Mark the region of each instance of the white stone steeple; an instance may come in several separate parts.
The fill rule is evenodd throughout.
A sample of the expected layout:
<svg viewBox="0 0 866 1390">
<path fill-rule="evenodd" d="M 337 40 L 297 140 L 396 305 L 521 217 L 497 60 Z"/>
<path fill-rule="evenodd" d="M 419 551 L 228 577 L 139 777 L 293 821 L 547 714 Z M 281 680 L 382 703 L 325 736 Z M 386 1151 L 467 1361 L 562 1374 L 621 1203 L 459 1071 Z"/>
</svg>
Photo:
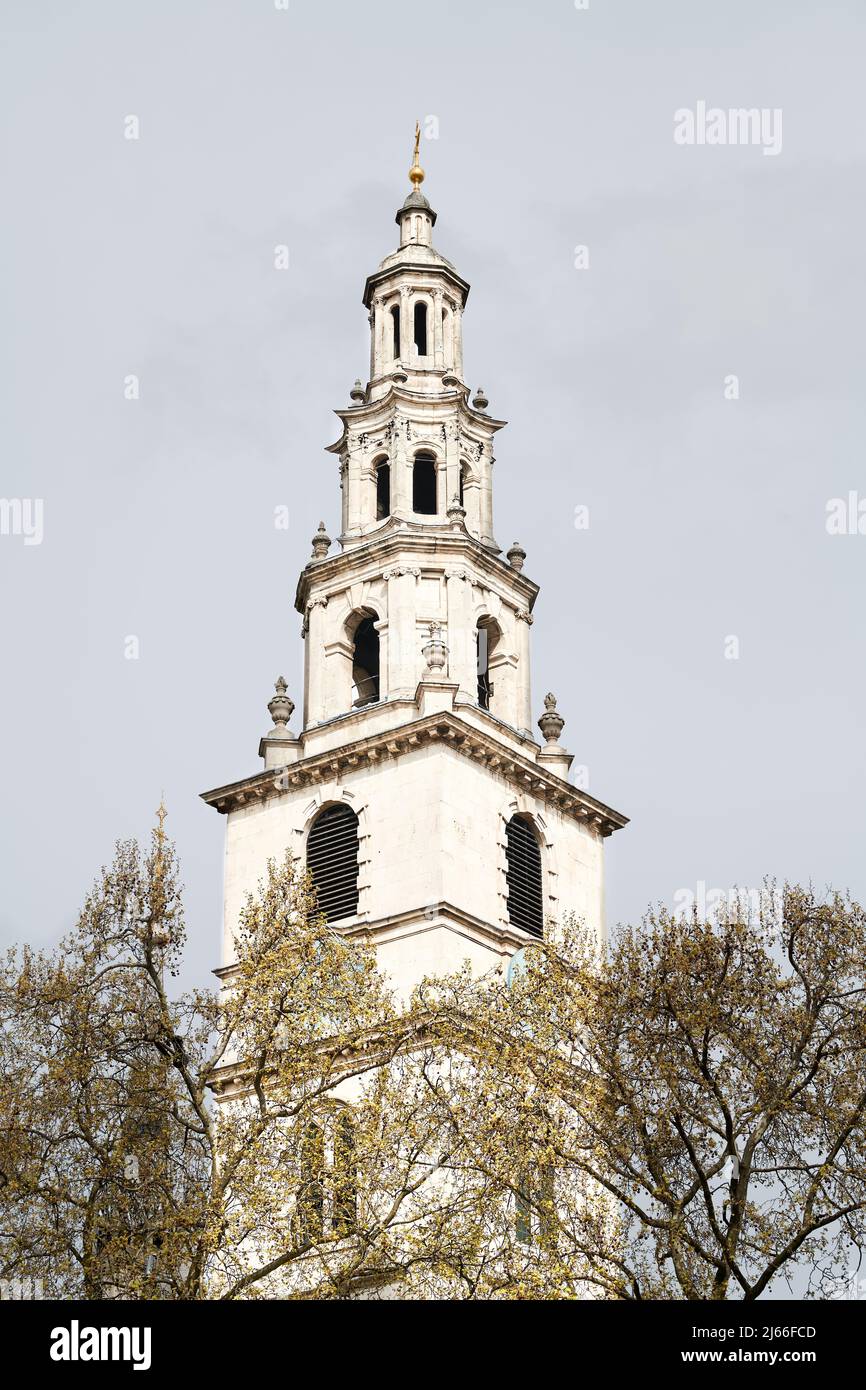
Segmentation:
<svg viewBox="0 0 866 1390">
<path fill-rule="evenodd" d="M 370 374 L 366 387 L 357 381 L 339 415 L 343 430 L 329 451 L 338 458 L 342 508 L 335 549 L 322 523 L 296 589 L 305 647 L 302 727 L 297 737 L 287 729 L 292 707 L 282 680 L 269 706 L 277 728 L 260 741 L 265 771 L 204 795 L 227 816 L 225 959 L 231 960 L 233 923 L 268 858 L 290 849 L 304 857 L 311 828 L 325 809 L 342 808 L 340 845 L 344 847 L 347 815 L 357 829 L 356 889 L 347 915 L 345 887 L 335 925 L 371 934 L 389 971 L 407 987 L 428 968 L 449 968 L 469 956 L 482 964 L 514 950 L 570 909 L 602 928 L 602 840 L 626 819 L 566 781 L 572 757 L 559 741 L 564 722 L 551 695 L 540 723 L 547 744 L 542 750 L 533 733 L 529 638 L 538 588 L 523 571 L 525 552 L 515 541 L 504 557 L 493 531 L 494 438 L 505 422 L 490 415 L 483 391 L 471 396 L 463 376 L 463 314 L 470 287 L 432 244 L 436 215 L 422 192 L 417 132 L 410 193 L 397 213 L 399 245 L 367 280 L 363 296 L 371 329 Z"/>
</svg>

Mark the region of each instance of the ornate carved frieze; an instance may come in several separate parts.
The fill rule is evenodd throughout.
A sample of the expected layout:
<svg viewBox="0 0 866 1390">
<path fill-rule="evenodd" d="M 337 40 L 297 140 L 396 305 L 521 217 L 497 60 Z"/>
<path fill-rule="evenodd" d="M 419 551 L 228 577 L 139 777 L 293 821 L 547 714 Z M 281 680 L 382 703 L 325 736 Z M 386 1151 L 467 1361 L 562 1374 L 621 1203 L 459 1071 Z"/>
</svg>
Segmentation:
<svg viewBox="0 0 866 1390">
<path fill-rule="evenodd" d="M 374 432 L 360 431 L 356 434 L 349 436 L 349 446 L 351 452 L 356 448 L 360 450 L 373 449 L 386 446 L 391 442 L 394 434 L 395 423 L 392 419 L 380 430 Z"/>
<path fill-rule="evenodd" d="M 460 449 L 470 458 L 477 462 L 481 460 L 484 450 L 484 446 L 483 442 L 471 438 L 459 432 Z"/>
</svg>

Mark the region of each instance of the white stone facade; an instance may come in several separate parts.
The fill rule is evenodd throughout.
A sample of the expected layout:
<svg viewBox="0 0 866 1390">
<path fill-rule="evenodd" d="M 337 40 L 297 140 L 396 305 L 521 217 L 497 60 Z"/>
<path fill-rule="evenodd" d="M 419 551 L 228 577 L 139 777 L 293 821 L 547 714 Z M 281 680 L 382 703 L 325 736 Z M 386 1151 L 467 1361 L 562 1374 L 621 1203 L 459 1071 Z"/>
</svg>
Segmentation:
<svg viewBox="0 0 866 1390">
<path fill-rule="evenodd" d="M 490 417 L 482 392 L 470 402 L 462 367 L 463 312 L 470 287 L 431 245 L 436 215 L 416 188 L 398 213 L 400 246 L 367 281 L 364 298 L 371 326 L 370 381 L 353 389 L 351 406 L 338 412 L 344 430 L 330 451 L 338 457 L 342 496 L 341 529 L 335 554 L 322 527 L 296 589 L 305 642 L 302 730 L 297 737 L 286 728 L 291 706 L 282 687 L 270 706 L 277 727 L 260 741 L 265 770 L 204 795 L 227 817 L 223 966 L 232 964 L 234 927 L 248 892 L 254 891 L 269 857 L 282 858 L 287 848 L 303 859 L 310 827 L 323 807 L 345 801 L 359 817 L 358 912 L 336 926 L 375 941 L 382 966 L 402 991 L 426 973 L 457 968 L 468 957 L 481 969 L 510 956 L 531 938 L 509 920 L 505 825 L 515 814 L 528 820 L 540 846 L 545 930 L 571 910 L 603 931 L 603 839 L 626 819 L 566 781 L 571 757 L 557 742 L 562 723 L 549 696 L 543 747 L 531 733 L 530 637 L 537 588 L 522 571 L 524 552 L 515 544 L 504 559 L 493 535 L 493 439 L 504 422 Z M 361 623 L 379 652 L 375 678 L 359 668 Z M 478 677 L 481 648 L 487 683 L 483 697 Z"/>
</svg>

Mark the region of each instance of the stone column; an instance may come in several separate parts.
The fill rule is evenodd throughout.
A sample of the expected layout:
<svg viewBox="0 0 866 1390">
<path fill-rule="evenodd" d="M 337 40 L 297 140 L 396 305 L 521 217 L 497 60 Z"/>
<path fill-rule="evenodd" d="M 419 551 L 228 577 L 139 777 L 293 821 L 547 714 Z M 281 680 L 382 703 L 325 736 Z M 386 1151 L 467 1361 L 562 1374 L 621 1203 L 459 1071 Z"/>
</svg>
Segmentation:
<svg viewBox="0 0 866 1390">
<path fill-rule="evenodd" d="M 455 496 L 459 496 L 460 468 L 460 456 L 459 431 L 455 425 L 450 424 L 446 429 L 446 443 L 445 447 L 447 470 L 445 509 L 450 505 Z"/>
<path fill-rule="evenodd" d="M 473 703 L 477 703 L 477 657 L 476 632 L 472 617 L 471 600 L 471 585 L 463 570 L 447 573 L 447 610 L 449 661 L 449 678 L 458 684 L 458 698 Z"/>
<path fill-rule="evenodd" d="M 414 359 L 413 336 L 408 286 L 400 288 L 400 357 L 403 364 L 410 364 Z"/>
<path fill-rule="evenodd" d="M 376 297 L 374 301 L 374 316 L 371 379 L 384 373 L 385 356 L 385 316 L 381 297 Z"/>
<path fill-rule="evenodd" d="M 348 470 L 348 460 L 345 456 L 341 461 L 339 466 L 341 497 L 341 533 L 345 534 L 348 530 L 349 520 L 349 493 Z"/>
<path fill-rule="evenodd" d="M 492 459 L 488 454 L 488 446 L 486 446 L 478 463 L 478 470 L 480 482 L 479 509 L 480 536 L 483 541 L 493 541 L 492 465 Z"/>
<path fill-rule="evenodd" d="M 394 420 L 395 427 L 390 452 L 391 472 L 390 476 L 391 496 L 391 514 L 406 517 L 411 510 L 411 480 L 409 473 L 404 421 L 399 416 Z"/>
<path fill-rule="evenodd" d="M 462 310 L 461 306 L 455 306 L 453 317 L 453 336 L 454 372 L 461 382 L 464 380 L 462 322 Z"/>
<path fill-rule="evenodd" d="M 388 583 L 388 689 L 391 697 L 410 696 L 414 693 L 423 664 L 416 629 L 416 584 L 420 571 L 413 567 L 400 567 L 383 574 Z"/>
<path fill-rule="evenodd" d="M 379 698 L 380 702 L 388 698 L 390 690 L 390 617 L 374 621 L 374 627 L 379 636 L 380 645 L 379 650 L 380 663 L 379 668 Z"/>
<path fill-rule="evenodd" d="M 443 293 L 441 288 L 436 288 L 433 293 L 433 315 L 434 319 L 433 328 L 434 364 L 437 368 L 444 368 L 444 347 L 442 318 L 443 314 Z"/>
<path fill-rule="evenodd" d="M 480 539 L 481 532 L 480 521 L 480 505 L 481 489 L 477 476 L 467 483 L 464 492 L 464 505 L 466 512 L 466 526 L 472 535 Z"/>
<path fill-rule="evenodd" d="M 517 728 L 531 730 L 532 726 L 531 682 L 530 671 L 530 629 L 533 619 L 528 610 L 518 609 L 516 613 L 516 641 L 518 658 L 517 677 Z"/>
<path fill-rule="evenodd" d="M 358 454 L 350 454 L 347 467 L 348 487 L 348 531 L 353 532 L 359 528 L 362 522 L 362 497 L 361 460 Z"/>
<path fill-rule="evenodd" d="M 376 471 L 372 466 L 371 456 L 367 456 L 362 462 L 359 472 L 360 500 L 359 511 L 362 526 L 370 525 L 376 522 Z"/>
<path fill-rule="evenodd" d="M 321 721 L 324 717 L 324 668 L 325 656 L 324 649 L 326 622 L 325 612 L 328 602 L 327 596 L 317 596 L 307 605 L 305 641 L 305 691 L 304 728 Z"/>
<path fill-rule="evenodd" d="M 352 704 L 352 669 L 354 645 L 341 630 L 331 641 L 324 642 L 324 653 L 322 687 L 322 719 L 329 719 L 348 712 Z"/>
<path fill-rule="evenodd" d="M 436 465 L 436 514 L 437 520 L 441 520 L 445 517 L 450 500 L 448 492 L 449 478 L 449 472 L 446 461 L 439 461 Z"/>
</svg>

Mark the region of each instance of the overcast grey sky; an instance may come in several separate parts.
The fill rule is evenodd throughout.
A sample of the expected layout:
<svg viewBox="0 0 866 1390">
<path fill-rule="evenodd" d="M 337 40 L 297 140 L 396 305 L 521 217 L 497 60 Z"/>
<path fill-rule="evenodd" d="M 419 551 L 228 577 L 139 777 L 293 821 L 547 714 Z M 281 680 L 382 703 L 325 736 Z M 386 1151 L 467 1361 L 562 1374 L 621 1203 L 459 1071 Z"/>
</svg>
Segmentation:
<svg viewBox="0 0 866 1390">
<path fill-rule="evenodd" d="M 466 370 L 510 427 L 498 436 L 495 512 L 499 544 L 524 543 L 527 573 L 542 586 L 533 630 L 534 706 L 552 688 L 567 722 L 563 740 L 590 772 L 589 790 L 633 819 L 608 845 L 608 920 L 629 918 L 685 888 L 757 885 L 766 873 L 866 890 L 863 847 L 864 535 L 828 535 L 827 501 L 866 493 L 863 416 L 864 230 L 864 4 L 782 0 L 616 0 L 417 4 L 236 0 L 86 0 L 71 4 L 3 0 L 2 496 L 44 500 L 43 543 L 0 534 L 3 627 L 0 723 L 4 820 L 0 938 L 52 942 L 72 923 L 85 890 L 118 836 L 146 836 L 163 788 L 187 883 L 191 972 L 202 981 L 218 959 L 224 823 L 197 793 L 254 771 L 273 680 L 282 671 L 300 704 L 302 647 L 292 594 L 317 521 L 339 530 L 334 410 L 368 366 L 363 281 L 395 243 L 415 118 L 437 117 L 440 135 L 421 148 L 439 247 L 473 285 L 465 320 Z M 707 106 L 781 109 L 783 147 L 675 144 L 674 111 Z M 274 270 L 274 245 L 290 246 L 290 270 Z M 128 374 L 140 377 L 140 400 L 123 399 Z M 272 524 L 278 504 L 292 511 L 287 533 Z M 128 115 L 139 117 L 140 139 L 123 138 Z M 575 246 L 588 246 L 589 268 L 575 269 Z M 589 530 L 574 527 L 578 505 L 589 506 Z M 139 638 L 140 659 L 125 659 L 126 637 Z M 739 378 L 739 400 L 724 398 L 729 375 Z M 728 637 L 739 638 L 739 660 L 725 659 Z"/>
</svg>

